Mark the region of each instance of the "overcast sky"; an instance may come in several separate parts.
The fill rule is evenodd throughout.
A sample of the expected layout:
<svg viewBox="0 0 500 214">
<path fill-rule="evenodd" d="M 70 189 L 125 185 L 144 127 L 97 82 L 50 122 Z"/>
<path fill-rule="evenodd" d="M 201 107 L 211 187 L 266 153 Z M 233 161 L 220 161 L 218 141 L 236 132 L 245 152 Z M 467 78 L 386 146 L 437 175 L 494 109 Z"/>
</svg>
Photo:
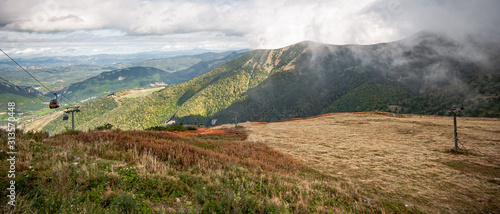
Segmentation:
<svg viewBox="0 0 500 214">
<path fill-rule="evenodd" d="M 164 51 L 198 49 L 222 50 L 245 48 L 277 48 L 308 40 L 332 44 L 370 44 L 401 39 L 423 30 L 439 31 L 462 37 L 471 33 L 480 33 L 487 38 L 496 39 L 500 33 L 500 0 L 421 0 L 417 1 L 395 0 L 250 0 L 202 0 L 194 1 L 130 0 L 0 0 L 0 48 L 10 54 L 16 56 L 37 55 L 84 55 L 108 53 L 133 53 L 145 51 Z"/>
</svg>

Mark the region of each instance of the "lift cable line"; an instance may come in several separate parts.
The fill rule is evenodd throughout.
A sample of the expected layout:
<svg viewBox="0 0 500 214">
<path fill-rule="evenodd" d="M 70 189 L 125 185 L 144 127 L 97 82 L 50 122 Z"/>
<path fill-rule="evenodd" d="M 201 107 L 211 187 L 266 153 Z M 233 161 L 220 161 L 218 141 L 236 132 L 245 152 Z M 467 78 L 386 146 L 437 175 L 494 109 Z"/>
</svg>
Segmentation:
<svg viewBox="0 0 500 214">
<path fill-rule="evenodd" d="M 57 94 L 55 93 L 49 89 L 42 83 L 30 73 L 18 63 L 6 53 L 1 49 L 0 50 L 4 55 L 5 55 L 12 61 L 17 65 L 30 76 L 34 79 L 42 86 L 48 91 L 52 93 L 53 94 Z M 63 97 L 71 103 L 75 103 L 63 95 L 61 93 L 61 97 Z"/>
<path fill-rule="evenodd" d="M 49 104 L 50 109 L 58 108 L 59 104 L 57 100 L 57 94 L 49 89 L 42 83 L 12 58 L 6 53 L 1 49 L 0 50 L 3 53 L 12 61 L 17 65 L 30 76 L 34 79 L 42 86 L 48 91 L 56 96 L 56 99 L 51 100 Z M 66 109 L 65 113 L 67 114 L 71 113 L 72 117 L 72 130 L 75 130 L 74 117 L 74 113 L 76 112 L 80 112 L 79 106 L 73 106 L 75 107 L 70 107 Z M 61 97 L 63 97 L 70 102 L 69 103 L 73 104 L 75 103 L 63 95 L 61 93 Z M 68 116 L 66 114 L 64 118 L 63 116 L 63 120 L 68 120 Z M 9 81 L 4 80 L 7 82 Z"/>
<path fill-rule="evenodd" d="M 25 91 L 26 93 L 27 94 L 33 97 L 38 99 L 43 102 L 48 102 L 39 97 L 43 97 L 42 96 L 34 94 L 30 93 L 32 92 Z M 1 77 L 0 78 L 0 79 L 7 83 L 8 84 L 14 87 L 18 87 L 18 86 L 5 79 Z"/>
</svg>

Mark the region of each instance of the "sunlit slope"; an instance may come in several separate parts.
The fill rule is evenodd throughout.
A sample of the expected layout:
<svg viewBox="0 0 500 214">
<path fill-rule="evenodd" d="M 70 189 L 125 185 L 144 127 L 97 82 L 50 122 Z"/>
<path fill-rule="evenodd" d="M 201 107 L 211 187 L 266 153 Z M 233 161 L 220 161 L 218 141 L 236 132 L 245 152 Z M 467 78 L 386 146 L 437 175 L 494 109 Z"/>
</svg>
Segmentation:
<svg viewBox="0 0 500 214">
<path fill-rule="evenodd" d="M 168 87 L 163 90 L 141 97 L 130 99 L 120 97 L 120 93 L 116 93 L 116 97 L 111 96 L 102 98 L 82 105 L 77 117 L 76 126 L 80 129 L 92 128 L 102 123 L 110 123 L 122 129 L 140 129 L 161 124 L 176 112 L 178 117 L 183 118 L 188 117 L 197 119 L 208 118 L 237 101 L 245 99 L 248 89 L 257 86 L 271 74 L 284 69 L 294 57 L 300 54 L 305 46 L 297 45 L 292 47 L 276 50 L 261 50 L 253 51 L 223 65 L 207 74 L 178 85 Z M 64 130 L 63 122 L 52 122 L 44 129 L 53 132 Z M 284 54 L 290 56 L 287 62 L 279 57 Z M 275 66 L 281 62 L 280 68 Z"/>
</svg>

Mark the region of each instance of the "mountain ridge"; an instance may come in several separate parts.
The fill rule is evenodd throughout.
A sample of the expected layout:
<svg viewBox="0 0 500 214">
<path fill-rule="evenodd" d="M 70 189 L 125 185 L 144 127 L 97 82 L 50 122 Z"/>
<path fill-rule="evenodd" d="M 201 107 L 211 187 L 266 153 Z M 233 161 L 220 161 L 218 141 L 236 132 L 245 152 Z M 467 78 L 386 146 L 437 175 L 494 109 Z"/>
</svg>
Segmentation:
<svg viewBox="0 0 500 214">
<path fill-rule="evenodd" d="M 436 37 L 419 41 L 415 40 L 413 45 L 398 41 L 389 43 L 370 45 L 333 45 L 310 42 L 302 42 L 279 49 L 251 51 L 218 67 L 210 72 L 178 85 L 168 87 L 162 90 L 136 100 L 128 100 L 105 113 L 106 121 L 125 129 L 133 128 L 137 129 L 159 125 L 176 112 L 180 122 L 189 123 L 199 123 L 208 124 L 211 119 L 217 118 L 219 123 L 234 122 L 235 115 L 239 121 L 274 121 L 298 117 L 305 117 L 333 111 L 368 111 L 372 110 L 393 111 L 389 106 L 397 106 L 398 112 L 403 113 L 430 114 L 447 115 L 448 110 L 455 105 L 466 106 L 465 116 L 500 116 L 498 97 L 500 78 L 496 71 L 500 66 L 484 67 L 472 58 L 466 58 L 464 53 L 456 52 L 461 47 L 442 42 Z M 92 119 L 92 123 L 83 121 L 81 125 L 86 128 L 103 120 L 89 115 Z M 98 102 L 113 102 L 104 100 Z"/>
</svg>

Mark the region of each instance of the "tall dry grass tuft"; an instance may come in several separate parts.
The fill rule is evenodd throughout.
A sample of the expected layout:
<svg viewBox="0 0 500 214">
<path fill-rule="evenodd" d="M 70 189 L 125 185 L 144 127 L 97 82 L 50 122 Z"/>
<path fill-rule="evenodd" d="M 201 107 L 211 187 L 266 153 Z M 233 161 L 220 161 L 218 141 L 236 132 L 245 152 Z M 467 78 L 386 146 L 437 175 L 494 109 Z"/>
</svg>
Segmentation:
<svg viewBox="0 0 500 214">
<path fill-rule="evenodd" d="M 202 170 L 207 170 L 202 168 L 218 169 L 227 167 L 227 163 L 235 162 L 244 166 L 269 170 L 288 171 L 294 171 L 301 167 L 299 163 L 288 156 L 274 150 L 270 147 L 264 144 L 255 142 L 243 142 L 239 141 L 223 142 L 209 139 L 189 138 L 184 138 L 165 132 L 143 131 L 121 131 L 119 132 L 103 132 L 81 133 L 73 135 L 58 135 L 51 139 L 51 144 L 67 147 L 78 147 L 80 142 L 88 147 L 89 155 L 108 156 L 105 151 L 130 151 L 129 156 L 125 156 L 125 160 L 129 162 L 135 162 L 139 160 L 140 154 L 146 153 L 153 158 L 157 158 L 162 161 L 172 162 L 178 168 L 187 168 L 191 166 L 200 166 Z"/>
<path fill-rule="evenodd" d="M 138 174 L 142 176 L 147 176 L 157 174 L 167 177 L 168 177 L 168 173 L 172 170 L 168 165 L 161 161 L 155 156 L 153 155 L 148 151 L 143 153 L 142 154 L 137 162 L 136 167 L 137 165 Z"/>
</svg>

